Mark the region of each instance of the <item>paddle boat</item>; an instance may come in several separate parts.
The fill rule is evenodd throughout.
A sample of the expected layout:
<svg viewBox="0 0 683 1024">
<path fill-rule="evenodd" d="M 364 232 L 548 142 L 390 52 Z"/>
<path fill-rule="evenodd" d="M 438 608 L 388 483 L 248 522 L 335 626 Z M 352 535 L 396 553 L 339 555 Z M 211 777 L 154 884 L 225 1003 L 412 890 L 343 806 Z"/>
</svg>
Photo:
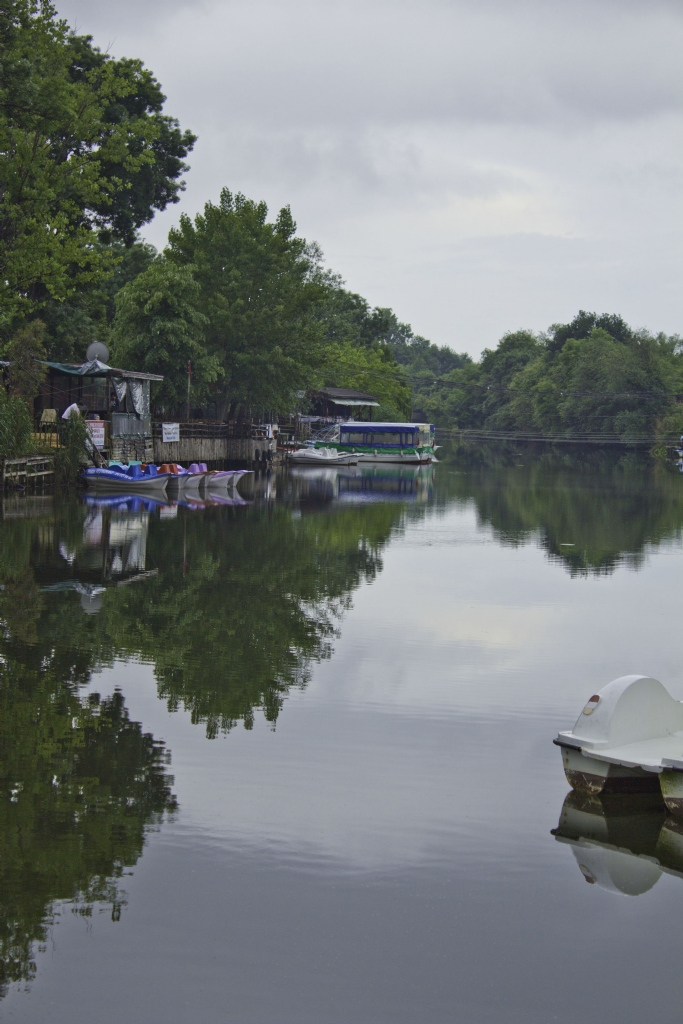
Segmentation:
<svg viewBox="0 0 683 1024">
<path fill-rule="evenodd" d="M 299 465 L 356 465 L 359 457 L 353 452 L 344 452 L 332 447 L 318 447 L 308 446 L 288 453 L 289 462 Z"/>
<path fill-rule="evenodd" d="M 209 471 L 206 475 L 204 480 L 205 488 L 214 489 L 236 488 L 238 482 L 246 475 L 253 475 L 254 470 L 225 470 L 223 471 Z"/>
<path fill-rule="evenodd" d="M 612 681 L 589 698 L 572 730 L 560 731 L 554 743 L 560 747 L 566 778 L 573 789 L 595 795 L 613 792 L 630 793 L 660 790 L 669 812 L 683 815 L 683 703 L 674 699 L 660 682 L 652 678 L 639 675 L 628 675 Z"/>
<path fill-rule="evenodd" d="M 159 494 L 165 493 L 171 473 L 160 473 L 156 465 L 135 463 L 125 466 L 120 463 L 110 463 L 108 467 L 91 467 L 84 470 L 81 476 L 87 485 L 102 491 L 113 491 L 138 494 L 144 493 Z"/>
<path fill-rule="evenodd" d="M 198 490 L 207 475 L 207 468 L 206 463 L 201 463 L 193 462 L 186 468 L 179 464 L 175 463 L 163 463 L 160 467 L 160 472 L 166 472 L 170 473 L 170 486 L 181 489 L 185 492 L 192 490 Z"/>
</svg>

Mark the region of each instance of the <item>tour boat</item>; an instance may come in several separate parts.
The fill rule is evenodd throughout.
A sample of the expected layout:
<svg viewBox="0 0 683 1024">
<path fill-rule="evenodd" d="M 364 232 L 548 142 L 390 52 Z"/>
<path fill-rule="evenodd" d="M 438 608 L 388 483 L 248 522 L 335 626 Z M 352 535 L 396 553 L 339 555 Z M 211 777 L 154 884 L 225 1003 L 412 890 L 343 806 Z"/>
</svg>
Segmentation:
<svg viewBox="0 0 683 1024">
<path fill-rule="evenodd" d="M 630 675 L 615 679 L 589 698 L 572 730 L 560 732 L 554 742 L 560 747 L 567 780 L 573 789 L 594 794 L 614 792 L 646 792 L 660 789 L 667 808 L 674 814 L 683 814 L 683 703 L 674 699 L 658 680 L 638 675 Z"/>
<path fill-rule="evenodd" d="M 308 446 L 289 453 L 288 457 L 289 461 L 298 465 L 355 465 L 358 461 L 358 456 L 352 453 L 344 452 L 330 446 L 318 447 Z"/>
<path fill-rule="evenodd" d="M 335 425 L 319 433 L 313 440 L 315 450 L 332 449 L 341 454 L 349 454 L 357 457 L 360 463 L 378 463 L 387 462 L 405 464 L 423 464 L 435 460 L 434 426 L 426 423 L 380 423 L 355 421 Z"/>
<path fill-rule="evenodd" d="M 160 494 L 166 491 L 168 481 L 172 474 L 168 473 L 160 473 L 156 465 L 152 464 L 143 465 L 136 463 L 125 467 L 120 464 L 111 465 L 107 468 L 101 467 L 93 467 L 85 469 L 81 475 L 87 485 L 102 491 L 115 491 L 125 493 L 140 493 Z"/>
</svg>

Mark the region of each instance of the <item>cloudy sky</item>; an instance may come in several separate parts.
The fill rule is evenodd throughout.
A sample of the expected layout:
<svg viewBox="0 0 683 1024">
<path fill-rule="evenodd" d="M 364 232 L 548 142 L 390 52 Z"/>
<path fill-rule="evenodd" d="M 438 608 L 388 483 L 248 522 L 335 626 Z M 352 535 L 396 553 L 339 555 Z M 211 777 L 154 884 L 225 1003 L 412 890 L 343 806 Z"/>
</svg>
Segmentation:
<svg viewBox="0 0 683 1024">
<path fill-rule="evenodd" d="M 289 203 L 303 235 L 320 243 L 329 265 L 374 305 L 391 306 L 400 318 L 434 342 L 476 355 L 512 328 L 544 329 L 552 322 L 569 320 L 579 308 L 620 313 L 633 325 L 683 334 L 680 282 L 683 275 L 680 224 L 683 189 L 682 116 L 683 4 L 669 0 L 277 0 L 56 0 L 61 15 L 115 55 L 139 56 L 159 78 L 168 96 L 166 110 L 199 135 L 181 204 L 161 215 L 145 230 L 149 240 L 160 246 L 181 208 L 193 215 L 225 185 L 276 208 Z"/>
</svg>

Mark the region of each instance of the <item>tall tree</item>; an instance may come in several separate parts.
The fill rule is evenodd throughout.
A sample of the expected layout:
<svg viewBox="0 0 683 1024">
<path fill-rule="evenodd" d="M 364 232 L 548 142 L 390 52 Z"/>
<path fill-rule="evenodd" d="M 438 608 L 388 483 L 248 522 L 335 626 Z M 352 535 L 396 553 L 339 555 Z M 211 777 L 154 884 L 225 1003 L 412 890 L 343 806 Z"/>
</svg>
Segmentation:
<svg viewBox="0 0 683 1024">
<path fill-rule="evenodd" d="M 209 319 L 206 334 L 208 351 L 220 360 L 221 393 L 224 400 L 279 411 L 290 411 L 295 403 L 295 392 L 308 387 L 322 358 L 323 329 L 314 312 L 322 292 L 318 273 L 320 250 L 296 234 L 296 225 L 288 207 L 283 208 L 273 222 L 267 221 L 268 207 L 222 189 L 219 205 L 209 202 L 193 222 L 184 214 L 177 229 L 171 229 L 166 256 L 180 266 L 195 266 L 201 295 L 200 310 Z"/>
<path fill-rule="evenodd" d="M 133 366 L 140 370 L 164 375 L 164 380 L 155 394 L 155 403 L 170 409 L 179 406 L 185 401 L 187 392 L 187 364 L 192 361 L 194 401 L 199 402 L 206 398 L 208 387 L 217 381 L 221 365 L 217 356 L 207 351 L 204 337 L 208 319 L 199 310 L 199 286 L 193 274 L 194 267 L 178 265 L 162 257 L 155 261 L 133 281 L 125 285 L 116 297 L 117 312 L 113 327 L 114 354 L 117 364 Z"/>
<path fill-rule="evenodd" d="M 94 244 L 98 237 L 132 243 L 138 228 L 179 197 L 186 157 L 196 138 L 161 111 L 165 98 L 157 81 L 138 59 L 114 59 L 94 46 L 90 37 L 76 36 L 58 16 L 50 0 L 2 0 L 0 7 L 0 207 L 0 329 L 16 317 L 41 307 L 49 299 L 64 300 L 81 286 L 97 279 L 111 269 L 111 250 Z"/>
</svg>

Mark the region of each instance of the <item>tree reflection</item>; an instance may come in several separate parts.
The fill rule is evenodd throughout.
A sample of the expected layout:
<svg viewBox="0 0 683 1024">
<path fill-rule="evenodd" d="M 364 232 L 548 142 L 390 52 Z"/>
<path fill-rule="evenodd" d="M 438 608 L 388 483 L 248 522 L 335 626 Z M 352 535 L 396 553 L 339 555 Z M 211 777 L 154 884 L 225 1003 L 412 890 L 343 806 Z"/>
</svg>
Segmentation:
<svg viewBox="0 0 683 1024">
<path fill-rule="evenodd" d="M 175 807 L 164 747 L 129 719 L 121 692 L 103 700 L 96 694 L 83 695 L 63 677 L 63 660 L 46 656 L 35 666 L 35 649 L 25 659 L 10 637 L 0 673 L 0 995 L 11 982 L 31 980 L 35 971 L 34 952 L 44 941 L 55 915 L 55 901 L 71 903 L 74 912 L 89 915 L 96 904 L 108 905 L 113 919 L 118 919 L 125 899 L 118 882 L 125 866 L 135 864 L 142 851 L 146 829 Z"/>
<path fill-rule="evenodd" d="M 474 501 L 480 522 L 491 526 L 497 539 L 507 545 L 522 545 L 537 537 L 548 555 L 565 566 L 572 575 L 597 575 L 611 573 L 620 563 L 639 568 L 649 547 L 681 536 L 683 527 L 683 480 L 667 467 L 636 458 L 595 457 L 581 461 L 568 457 L 536 458 L 528 465 L 529 453 L 516 457 L 521 465 L 461 466 L 458 473 L 445 473 L 439 480 L 438 494 L 441 501 Z"/>
<path fill-rule="evenodd" d="M 149 534 L 148 561 L 159 568 L 158 575 L 141 586 L 130 586 L 108 593 L 102 615 L 103 626 L 120 655 L 142 655 L 154 663 L 160 695 L 172 710 L 181 707 L 190 711 L 194 723 L 205 723 L 209 738 L 232 728 L 240 719 L 248 729 L 253 725 L 255 710 L 261 709 L 267 721 L 275 723 L 288 689 L 306 684 L 311 664 L 329 657 L 340 616 L 349 605 L 351 593 L 362 583 L 372 580 L 381 569 L 381 550 L 401 518 L 401 506 L 381 504 L 360 508 L 346 507 L 333 512 L 294 517 L 290 509 L 279 505 L 244 512 L 227 509 L 206 509 L 200 516 L 184 515 Z"/>
<path fill-rule="evenodd" d="M 30 981 L 35 972 L 34 957 L 64 903 L 80 914 L 89 915 L 98 904 L 117 919 L 125 899 L 119 880 L 125 867 L 135 864 L 143 850 L 145 832 L 175 807 L 165 747 L 130 719 L 120 691 L 105 699 L 83 690 L 95 670 L 112 661 L 116 652 L 109 637 L 102 635 L 94 618 L 83 614 L 73 593 L 49 592 L 60 563 L 72 569 L 58 554 L 59 545 L 76 544 L 84 529 L 81 508 L 66 505 L 58 514 L 4 522 L 0 534 L 0 791 L 0 996 L 11 982 Z"/>
</svg>

